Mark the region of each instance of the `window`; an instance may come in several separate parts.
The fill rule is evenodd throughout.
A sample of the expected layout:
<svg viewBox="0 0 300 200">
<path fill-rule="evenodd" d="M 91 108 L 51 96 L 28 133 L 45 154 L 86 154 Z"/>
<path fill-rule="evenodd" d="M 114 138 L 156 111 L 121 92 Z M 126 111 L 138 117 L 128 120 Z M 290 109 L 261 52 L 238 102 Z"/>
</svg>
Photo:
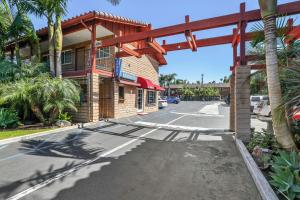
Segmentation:
<svg viewBox="0 0 300 200">
<path fill-rule="evenodd" d="M 156 104 L 156 92 L 154 91 L 148 91 L 147 94 L 147 103 L 150 104 Z"/>
<path fill-rule="evenodd" d="M 72 62 L 72 51 L 70 50 L 66 51 L 63 51 L 61 55 L 61 61 L 62 65 L 71 64 Z"/>
<path fill-rule="evenodd" d="M 119 86 L 119 101 L 124 101 L 125 99 L 125 90 L 123 86 Z"/>
<path fill-rule="evenodd" d="M 80 84 L 81 91 L 80 92 L 80 103 L 84 103 L 88 101 L 88 93 L 87 84 Z"/>
<path fill-rule="evenodd" d="M 104 47 L 106 48 L 101 48 L 97 50 L 96 58 L 99 59 L 105 58 L 109 58 L 110 56 L 110 48 L 108 47 Z"/>
</svg>

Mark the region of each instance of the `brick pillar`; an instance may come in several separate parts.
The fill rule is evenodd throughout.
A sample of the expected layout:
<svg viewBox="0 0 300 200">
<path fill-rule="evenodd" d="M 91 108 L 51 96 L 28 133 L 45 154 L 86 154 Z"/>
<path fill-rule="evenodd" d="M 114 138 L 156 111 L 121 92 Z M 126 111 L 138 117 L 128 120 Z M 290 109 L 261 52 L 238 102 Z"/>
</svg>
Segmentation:
<svg viewBox="0 0 300 200">
<path fill-rule="evenodd" d="M 230 80 L 230 129 L 231 131 L 235 131 L 235 75 L 233 72 Z"/>
<path fill-rule="evenodd" d="M 95 122 L 95 121 L 99 121 L 100 116 L 99 115 L 99 99 L 100 101 L 99 86 L 100 82 L 99 81 L 99 75 L 94 73 L 91 73 L 90 76 L 90 96 L 89 94 L 90 100 L 89 104 L 90 106 L 90 118 L 89 116 L 90 121 Z"/>
<path fill-rule="evenodd" d="M 236 137 L 240 139 L 245 142 L 248 142 L 250 138 L 251 119 L 250 106 L 250 76 L 251 70 L 250 66 L 239 66 L 235 68 L 235 127 Z"/>
</svg>

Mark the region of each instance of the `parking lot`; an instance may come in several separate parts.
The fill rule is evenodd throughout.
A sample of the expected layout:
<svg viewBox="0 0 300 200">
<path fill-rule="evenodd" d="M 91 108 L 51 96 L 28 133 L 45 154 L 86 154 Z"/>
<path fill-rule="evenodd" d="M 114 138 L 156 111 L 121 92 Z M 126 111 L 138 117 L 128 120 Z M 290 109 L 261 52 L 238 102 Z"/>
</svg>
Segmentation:
<svg viewBox="0 0 300 200">
<path fill-rule="evenodd" d="M 229 116 L 229 107 L 220 102 L 182 102 L 177 105 L 170 105 L 163 110 L 154 113 L 94 124 L 80 129 L 76 129 L 0 146 L 0 199 L 69 199 L 121 200 L 159 199 L 168 200 L 199 199 L 228 199 L 233 200 L 260 199 L 258 192 L 233 141 L 232 134 L 228 132 Z"/>
</svg>

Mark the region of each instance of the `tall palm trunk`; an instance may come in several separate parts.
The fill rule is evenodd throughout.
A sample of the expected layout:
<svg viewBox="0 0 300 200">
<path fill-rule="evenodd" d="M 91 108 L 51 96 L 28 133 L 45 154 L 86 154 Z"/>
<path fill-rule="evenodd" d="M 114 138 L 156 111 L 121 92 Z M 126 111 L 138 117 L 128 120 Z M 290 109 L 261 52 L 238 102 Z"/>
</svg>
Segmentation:
<svg viewBox="0 0 300 200">
<path fill-rule="evenodd" d="M 49 59 L 50 71 L 53 77 L 54 75 L 55 77 L 55 59 L 54 38 L 54 27 L 52 22 L 49 18 L 48 21 L 48 31 L 49 39 L 48 37 L 49 43 Z"/>
<path fill-rule="evenodd" d="M 266 62 L 266 66 L 268 87 L 272 117 L 273 125 L 274 129 L 274 133 L 278 142 L 283 148 L 288 149 L 295 147 L 295 143 L 294 142 L 291 134 L 288 128 L 286 120 L 280 121 L 276 121 L 274 118 L 276 110 L 282 103 L 282 93 L 280 85 L 278 64 L 277 51 L 276 28 L 276 18 L 277 0 L 258 0 L 261 8 L 261 14 L 263 19 L 264 27 L 265 40 Z"/>
<path fill-rule="evenodd" d="M 62 78 L 62 69 L 61 62 L 62 44 L 62 33 L 61 22 L 62 18 L 61 15 L 57 15 L 56 17 L 55 34 L 55 43 L 56 61 L 56 77 L 61 78 Z"/>
</svg>

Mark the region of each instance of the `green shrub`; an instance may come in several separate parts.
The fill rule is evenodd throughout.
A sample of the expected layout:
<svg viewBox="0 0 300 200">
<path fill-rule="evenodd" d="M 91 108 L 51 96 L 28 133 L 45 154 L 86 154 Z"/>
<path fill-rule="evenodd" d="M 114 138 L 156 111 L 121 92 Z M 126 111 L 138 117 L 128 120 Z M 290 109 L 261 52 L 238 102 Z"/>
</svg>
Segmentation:
<svg viewBox="0 0 300 200">
<path fill-rule="evenodd" d="M 280 194 L 281 194 L 287 199 L 292 200 L 296 199 L 300 199 L 300 178 L 299 174 L 300 166 L 300 154 L 294 151 L 291 152 L 279 151 L 277 156 L 274 156 L 271 164 L 272 166 L 272 172 L 270 172 L 271 177 L 270 184 L 274 186 Z"/>
<path fill-rule="evenodd" d="M 276 138 L 275 138 L 274 134 L 267 133 L 264 129 L 262 132 L 255 132 L 250 140 L 249 145 L 248 143 L 247 148 L 251 153 L 255 147 L 258 146 L 262 148 L 268 148 L 273 150 L 277 148 Z"/>
<path fill-rule="evenodd" d="M 58 120 L 63 120 L 71 122 L 72 118 L 69 114 L 70 113 L 65 112 L 67 113 L 60 113 L 58 117 Z"/>
<path fill-rule="evenodd" d="M 5 128 L 3 129 L 8 128 L 17 127 L 19 123 L 18 115 L 17 112 L 10 110 L 1 108 L 0 111 L 0 128 Z"/>
</svg>

